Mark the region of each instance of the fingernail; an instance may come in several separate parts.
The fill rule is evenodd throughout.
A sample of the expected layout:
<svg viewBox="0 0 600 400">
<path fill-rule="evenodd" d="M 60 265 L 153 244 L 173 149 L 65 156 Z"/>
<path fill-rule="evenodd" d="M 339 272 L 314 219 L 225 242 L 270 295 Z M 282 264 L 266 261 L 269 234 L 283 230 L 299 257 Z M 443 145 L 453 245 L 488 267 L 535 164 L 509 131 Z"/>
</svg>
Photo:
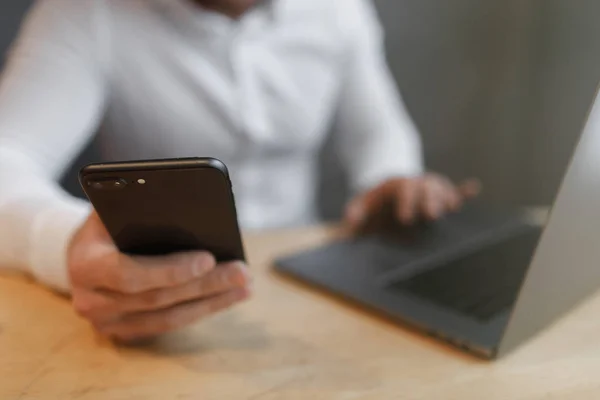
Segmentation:
<svg viewBox="0 0 600 400">
<path fill-rule="evenodd" d="M 192 269 L 191 267 L 192 274 L 194 277 L 198 277 L 202 275 L 204 273 L 205 269 L 204 265 L 202 263 L 195 261 L 192 265 Z"/>
<path fill-rule="evenodd" d="M 234 265 L 239 268 L 245 271 L 248 269 L 248 265 L 244 262 L 240 261 L 236 261 L 235 263 L 234 261 Z"/>
<path fill-rule="evenodd" d="M 207 272 L 212 268 L 212 263 L 209 259 L 210 256 L 206 255 L 201 255 L 196 257 L 191 266 L 192 275 L 195 277 L 198 277 L 205 274 Z"/>
<path fill-rule="evenodd" d="M 237 281 L 240 285 L 245 285 L 249 284 L 252 280 L 252 278 L 250 272 L 248 268 L 245 264 L 239 262 L 238 266 L 238 270 L 236 275 Z"/>
</svg>

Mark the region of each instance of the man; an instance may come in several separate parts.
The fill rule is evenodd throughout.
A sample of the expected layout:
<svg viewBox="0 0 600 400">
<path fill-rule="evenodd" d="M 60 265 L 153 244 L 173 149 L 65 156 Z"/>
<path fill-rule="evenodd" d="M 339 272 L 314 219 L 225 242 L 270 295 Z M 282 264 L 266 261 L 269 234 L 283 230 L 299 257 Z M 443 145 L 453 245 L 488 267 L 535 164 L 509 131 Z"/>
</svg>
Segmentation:
<svg viewBox="0 0 600 400">
<path fill-rule="evenodd" d="M 236 263 L 217 267 L 211 254 L 198 253 L 149 258 L 124 256 L 117 251 L 95 213 L 89 211 L 88 205 L 66 195 L 55 181 L 102 123 L 107 155 L 113 159 L 158 158 L 204 155 L 220 158 L 230 167 L 242 226 L 248 229 L 271 228 L 313 220 L 317 153 L 332 123 L 338 126 L 337 148 L 357 195 L 346 211 L 349 225 L 357 226 L 386 201 L 394 201 L 399 219 L 407 224 L 421 215 L 434 219 L 457 207 L 477 189 L 471 182 L 458 188 L 439 175 L 423 174 L 419 138 L 400 100 L 384 61 L 381 30 L 369 0 L 39 0 L 30 14 L 12 52 L 0 88 L 0 265 L 15 265 L 51 287 L 71 293 L 75 309 L 104 335 L 126 341 L 149 337 L 179 328 L 249 297 L 247 269 Z"/>
</svg>

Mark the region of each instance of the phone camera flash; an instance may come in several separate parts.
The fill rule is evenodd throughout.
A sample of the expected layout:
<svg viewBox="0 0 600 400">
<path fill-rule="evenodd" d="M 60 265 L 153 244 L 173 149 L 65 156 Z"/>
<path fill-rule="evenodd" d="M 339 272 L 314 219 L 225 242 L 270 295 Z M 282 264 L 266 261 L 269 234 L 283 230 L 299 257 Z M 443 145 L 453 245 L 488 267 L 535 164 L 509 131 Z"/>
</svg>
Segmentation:
<svg viewBox="0 0 600 400">
<path fill-rule="evenodd" d="M 138 184 L 143 185 L 147 182 L 146 181 L 145 179 L 138 179 L 137 182 Z"/>
</svg>

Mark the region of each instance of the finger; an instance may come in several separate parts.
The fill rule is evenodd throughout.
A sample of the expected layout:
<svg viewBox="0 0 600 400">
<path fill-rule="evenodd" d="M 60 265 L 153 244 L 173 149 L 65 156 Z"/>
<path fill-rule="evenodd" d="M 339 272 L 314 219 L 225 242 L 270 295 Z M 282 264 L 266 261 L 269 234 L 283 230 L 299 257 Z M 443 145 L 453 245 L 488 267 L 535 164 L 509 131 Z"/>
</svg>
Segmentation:
<svg viewBox="0 0 600 400">
<path fill-rule="evenodd" d="M 443 192 L 444 203 L 446 211 L 455 212 L 459 210 L 462 207 L 463 201 L 462 197 L 458 190 L 453 184 L 453 183 L 446 179 L 443 179 L 441 183 Z"/>
<path fill-rule="evenodd" d="M 72 305 L 77 314 L 95 324 L 104 320 L 112 320 L 117 318 L 121 315 L 119 311 L 119 305 L 112 296 L 109 296 L 104 293 L 98 291 L 75 287 L 74 286 L 72 296 Z"/>
<path fill-rule="evenodd" d="M 363 195 L 352 200 L 346 207 L 344 220 L 346 224 L 352 229 L 356 228 L 363 223 L 366 218 L 365 205 L 364 207 L 365 199 Z"/>
<path fill-rule="evenodd" d="M 463 205 L 463 201 L 458 191 L 453 188 L 450 188 L 446 193 L 446 207 L 448 211 L 452 212 L 456 212 L 461 209 L 462 205 Z"/>
<path fill-rule="evenodd" d="M 445 197 L 445 193 L 439 180 L 432 178 L 424 181 L 421 193 L 422 198 L 421 203 L 421 210 L 423 214 L 427 219 L 434 220 L 438 219 L 444 214 Z"/>
<path fill-rule="evenodd" d="M 88 268 L 89 280 L 97 289 L 104 289 L 127 294 L 135 294 L 157 289 L 172 287 L 181 285 L 204 276 L 216 266 L 216 262 L 213 256 L 206 252 L 190 252 L 188 253 L 180 253 L 162 257 L 130 257 L 120 253 L 114 255 L 112 260 L 105 260 L 108 265 L 96 265 L 96 268 Z"/>
<path fill-rule="evenodd" d="M 465 199 L 471 199 L 475 197 L 479 196 L 482 190 L 482 186 L 480 181 L 476 179 L 469 179 L 459 184 L 458 190 L 461 196 Z"/>
<path fill-rule="evenodd" d="M 245 287 L 250 283 L 250 279 L 248 269 L 244 264 L 238 262 L 221 265 L 200 278 L 180 286 L 163 289 L 157 289 L 131 296 L 124 295 L 120 295 L 115 299 L 121 313 L 128 313 L 148 311 L 163 309 L 187 302 L 212 297 L 236 289 Z"/>
<path fill-rule="evenodd" d="M 101 323 L 115 320 L 126 314 L 163 309 L 179 304 L 202 298 L 206 298 L 238 288 L 242 288 L 248 285 L 250 280 L 246 266 L 241 263 L 231 263 L 220 266 L 198 279 L 177 287 L 153 290 L 146 292 L 132 295 L 105 291 L 85 291 L 77 290 L 73 296 L 73 306 L 78 314 L 95 323 Z"/>
<path fill-rule="evenodd" d="M 101 334 L 123 341 L 129 341 L 156 336 L 165 333 L 179 329 L 219 311 L 224 310 L 239 302 L 244 300 L 249 297 L 250 293 L 248 288 L 237 289 L 205 300 L 197 301 L 180 305 L 164 310 L 153 312 L 136 314 L 114 323 L 108 325 L 97 327 Z"/>
<path fill-rule="evenodd" d="M 411 180 L 407 179 L 399 183 L 399 184 L 396 188 L 396 209 L 397 219 L 404 224 L 411 224 L 415 219 L 418 207 L 420 186 L 422 184 L 420 180 Z"/>
<path fill-rule="evenodd" d="M 345 217 L 346 224 L 355 229 L 365 222 L 370 215 L 383 207 L 389 197 L 389 193 L 392 187 L 389 181 L 367 192 L 356 197 L 350 202 L 346 208 Z"/>
</svg>

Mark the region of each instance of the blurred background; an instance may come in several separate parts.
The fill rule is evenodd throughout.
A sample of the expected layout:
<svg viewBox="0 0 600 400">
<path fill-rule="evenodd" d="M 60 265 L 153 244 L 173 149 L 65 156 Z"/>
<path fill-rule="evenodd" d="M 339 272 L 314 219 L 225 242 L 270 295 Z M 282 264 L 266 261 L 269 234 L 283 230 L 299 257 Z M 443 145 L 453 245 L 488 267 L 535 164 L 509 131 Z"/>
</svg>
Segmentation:
<svg viewBox="0 0 600 400">
<path fill-rule="evenodd" d="M 410 111 L 423 136 L 428 167 L 457 179 L 470 176 L 480 177 L 484 184 L 484 200 L 497 204 L 544 205 L 551 203 L 577 140 L 600 78 L 600 1 L 594 0 L 374 0 L 387 32 L 387 52 L 391 68 Z M 3 0 L 0 5 L 0 53 L 4 54 L 17 30 L 21 19 L 32 1 L 26 0 Z M 323 177 L 322 205 L 324 216 L 335 219 L 346 196 L 343 177 L 333 165 Z M 74 171 L 83 163 L 101 159 L 93 144 L 74 165 Z M 64 185 L 72 192 L 78 192 L 75 174 L 71 173 L 64 178 Z M 326 147 L 323 159 L 332 164 Z"/>
</svg>

